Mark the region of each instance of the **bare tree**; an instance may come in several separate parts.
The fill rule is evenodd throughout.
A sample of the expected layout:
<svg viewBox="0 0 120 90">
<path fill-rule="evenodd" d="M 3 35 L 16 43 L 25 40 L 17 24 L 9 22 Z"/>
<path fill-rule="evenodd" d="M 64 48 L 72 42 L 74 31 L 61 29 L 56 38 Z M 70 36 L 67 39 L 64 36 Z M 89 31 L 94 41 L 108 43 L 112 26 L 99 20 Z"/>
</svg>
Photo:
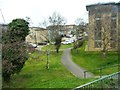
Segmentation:
<svg viewBox="0 0 120 90">
<path fill-rule="evenodd" d="M 44 21 L 39 23 L 39 26 L 43 28 L 47 28 L 48 24 L 48 20 L 44 19 Z"/>
<path fill-rule="evenodd" d="M 50 67 L 49 66 L 50 62 L 49 64 L 50 57 L 49 59 L 50 55 L 50 42 L 49 35 L 45 35 L 44 33 L 41 33 L 41 36 L 45 38 L 49 43 L 49 46 L 46 51 L 47 53 L 47 58 L 46 65 L 46 69 L 50 70 L 49 69 Z M 44 20 L 44 21 L 40 23 L 40 27 L 45 28 L 46 29 L 48 25 L 48 21 Z"/>
<path fill-rule="evenodd" d="M 26 16 L 25 19 L 28 23 L 29 21 L 29 25 L 30 27 L 33 23 L 30 17 Z"/>
<path fill-rule="evenodd" d="M 85 25 L 85 23 L 82 18 L 77 18 L 75 21 L 76 24 L 79 25 Z"/>
<path fill-rule="evenodd" d="M 50 33 L 50 37 L 51 41 L 55 42 L 55 46 L 57 54 L 59 51 L 59 49 L 61 45 L 61 30 L 63 26 L 63 24 L 64 26 L 66 22 L 64 17 L 62 17 L 59 13 L 55 12 L 51 15 L 53 16 L 49 16 L 49 20 L 50 26 L 49 25 L 48 29 Z M 59 43 L 58 41 L 59 39 Z"/>
<path fill-rule="evenodd" d="M 117 48 L 117 36 L 116 23 L 116 19 L 115 17 L 111 17 L 110 14 L 105 14 L 100 17 L 97 17 L 95 21 L 93 21 L 93 25 L 91 23 L 90 27 L 91 25 L 91 28 L 93 28 L 89 33 L 89 39 L 90 37 L 93 41 L 94 39 L 95 48 L 99 48 L 103 53 L 104 57 L 105 56 L 107 51 L 110 50 Z M 97 24 L 94 25 L 94 23 L 95 23 Z"/>
<path fill-rule="evenodd" d="M 86 24 L 83 20 L 82 18 L 78 18 L 75 20 L 76 26 L 76 34 L 77 40 L 81 34 L 82 37 L 83 35 L 84 30 L 85 32 L 86 25 L 85 27 Z"/>
<path fill-rule="evenodd" d="M 66 23 L 65 18 L 58 13 L 56 12 L 55 12 L 51 15 L 53 16 L 49 16 L 49 23 L 52 25 L 64 25 Z"/>
<path fill-rule="evenodd" d="M 115 17 L 111 17 L 111 18 L 108 16 L 103 16 L 103 18 L 102 18 L 104 22 L 102 22 L 102 28 L 101 32 L 102 38 L 101 37 L 102 41 L 102 50 L 105 55 L 108 50 L 117 48 L 117 36 L 116 23 L 116 18 Z"/>
<path fill-rule="evenodd" d="M 85 29 L 85 23 L 82 18 L 78 18 L 75 20 L 76 26 L 75 25 L 76 32 L 75 30 L 76 39 L 78 39 L 74 42 L 73 46 L 74 44 L 73 48 L 74 46 L 74 50 L 75 48 L 78 54 L 78 48 L 82 46 L 84 41 L 83 38 L 83 33 Z"/>
</svg>

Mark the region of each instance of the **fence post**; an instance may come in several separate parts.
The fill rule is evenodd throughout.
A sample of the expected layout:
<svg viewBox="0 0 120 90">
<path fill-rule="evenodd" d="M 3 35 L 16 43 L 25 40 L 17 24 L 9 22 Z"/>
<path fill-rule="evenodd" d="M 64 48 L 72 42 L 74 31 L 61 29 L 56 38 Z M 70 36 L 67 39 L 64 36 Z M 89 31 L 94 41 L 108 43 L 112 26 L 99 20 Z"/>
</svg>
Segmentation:
<svg viewBox="0 0 120 90">
<path fill-rule="evenodd" d="M 48 49 L 47 51 L 47 58 L 46 69 L 50 70 L 49 69 L 49 55 L 50 53 Z"/>
<path fill-rule="evenodd" d="M 84 71 L 84 78 L 86 78 L 86 72 L 88 71 Z"/>
<path fill-rule="evenodd" d="M 100 68 L 100 79 L 102 76 L 102 68 Z"/>
</svg>

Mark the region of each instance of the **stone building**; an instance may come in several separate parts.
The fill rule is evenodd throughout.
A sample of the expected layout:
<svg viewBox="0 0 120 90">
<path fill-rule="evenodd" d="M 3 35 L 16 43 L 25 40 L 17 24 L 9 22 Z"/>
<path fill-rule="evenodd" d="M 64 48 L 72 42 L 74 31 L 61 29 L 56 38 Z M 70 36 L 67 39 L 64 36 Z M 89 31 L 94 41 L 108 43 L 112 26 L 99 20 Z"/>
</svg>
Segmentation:
<svg viewBox="0 0 120 90">
<path fill-rule="evenodd" d="M 98 3 L 100 4 L 94 4 L 86 6 L 86 8 L 89 13 L 89 22 L 88 29 L 89 27 L 88 32 L 88 43 L 87 50 L 90 51 L 97 51 L 102 50 L 106 48 L 108 50 L 118 50 L 119 41 L 117 40 L 119 40 L 120 24 L 120 3 L 106 3 L 102 4 Z"/>
<path fill-rule="evenodd" d="M 35 27 L 30 27 L 29 30 L 30 28 L 30 33 L 26 38 L 26 42 L 31 43 L 36 43 L 37 44 L 41 42 L 47 41 L 48 37 L 48 30 L 43 28 Z"/>
</svg>

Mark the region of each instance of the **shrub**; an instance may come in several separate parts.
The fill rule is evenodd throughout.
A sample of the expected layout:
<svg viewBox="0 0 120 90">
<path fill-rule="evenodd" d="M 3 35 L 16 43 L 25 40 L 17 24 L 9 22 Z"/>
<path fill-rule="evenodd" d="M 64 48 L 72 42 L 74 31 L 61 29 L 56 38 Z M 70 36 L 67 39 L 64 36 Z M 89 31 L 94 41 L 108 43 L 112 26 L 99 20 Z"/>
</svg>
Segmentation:
<svg viewBox="0 0 120 90">
<path fill-rule="evenodd" d="M 5 32 L 3 32 L 2 39 L 2 72 L 3 80 L 7 82 L 11 81 L 10 80 L 11 75 L 15 73 L 19 73 L 23 67 L 25 62 L 28 58 L 28 54 L 27 45 L 25 43 L 25 38 L 29 32 L 28 27 L 29 29 L 28 24 L 28 22 L 24 21 L 26 20 L 20 19 L 16 19 L 12 21 L 8 26 L 8 30 Z"/>
</svg>

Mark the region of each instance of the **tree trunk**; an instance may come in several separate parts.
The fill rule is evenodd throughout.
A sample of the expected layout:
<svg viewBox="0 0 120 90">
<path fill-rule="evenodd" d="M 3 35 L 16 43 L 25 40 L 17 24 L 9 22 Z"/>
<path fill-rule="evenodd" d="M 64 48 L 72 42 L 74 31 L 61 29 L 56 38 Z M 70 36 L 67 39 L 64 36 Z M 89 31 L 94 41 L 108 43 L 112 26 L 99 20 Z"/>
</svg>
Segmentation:
<svg viewBox="0 0 120 90">
<path fill-rule="evenodd" d="M 76 52 L 78 55 L 78 49 L 77 47 Z"/>
<path fill-rule="evenodd" d="M 56 52 L 59 53 L 59 49 L 56 49 Z"/>
</svg>

